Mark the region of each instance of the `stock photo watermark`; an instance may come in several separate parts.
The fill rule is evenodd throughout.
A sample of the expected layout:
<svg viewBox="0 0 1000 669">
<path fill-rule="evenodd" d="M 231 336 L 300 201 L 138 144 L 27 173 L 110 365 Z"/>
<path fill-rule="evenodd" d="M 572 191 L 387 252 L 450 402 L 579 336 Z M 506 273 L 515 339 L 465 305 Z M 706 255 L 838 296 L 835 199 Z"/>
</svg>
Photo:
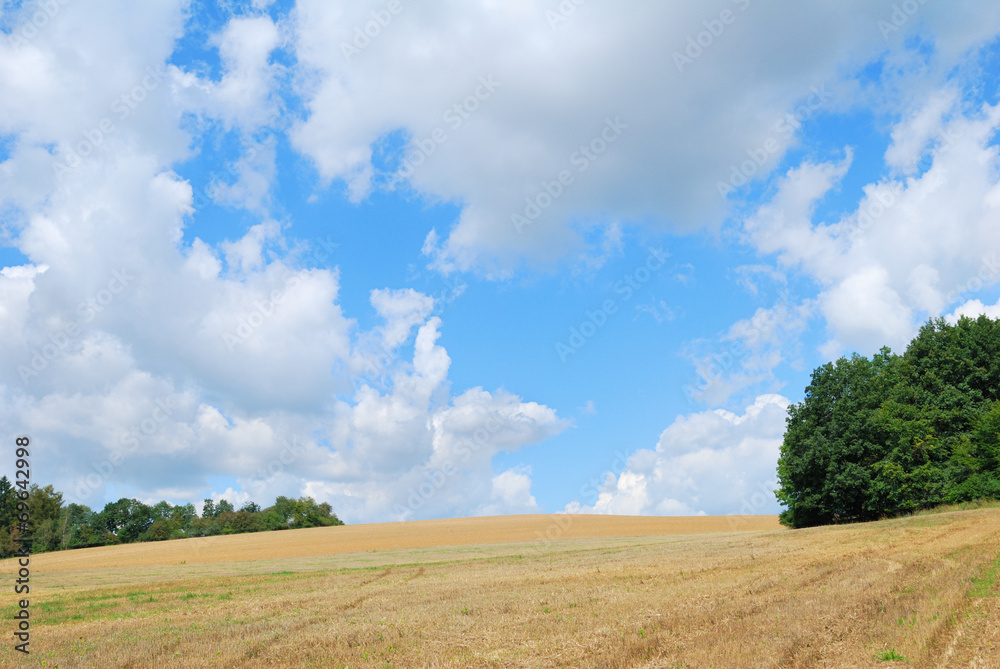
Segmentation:
<svg viewBox="0 0 1000 669">
<path fill-rule="evenodd" d="M 727 27 L 735 23 L 738 15 L 732 10 L 727 8 L 721 11 L 717 17 L 702 21 L 703 30 L 694 35 L 689 35 L 683 50 L 675 50 L 672 55 L 673 60 L 679 72 L 683 73 L 685 67 L 692 65 L 699 58 L 723 35 Z M 742 11 L 746 11 L 750 6 L 752 0 L 731 0 Z"/>
<path fill-rule="evenodd" d="M 781 319 L 789 313 L 793 297 L 786 288 L 779 293 L 780 301 L 772 308 L 764 311 L 762 317 L 751 319 L 750 330 L 737 337 L 730 338 L 728 347 L 711 355 L 695 360 L 697 378 L 696 382 L 685 384 L 683 392 L 691 405 L 698 404 L 698 396 L 702 395 L 715 383 L 721 381 L 724 375 L 732 372 L 739 363 L 751 353 L 751 348 L 742 342 L 749 339 L 759 339 Z"/>
<path fill-rule="evenodd" d="M 652 248 L 644 262 L 615 283 L 613 287 L 614 291 L 621 298 L 607 298 L 596 309 L 585 311 L 585 318 L 578 325 L 570 326 L 568 340 L 555 342 L 555 350 L 562 363 L 566 362 L 570 356 L 576 353 L 606 325 L 611 317 L 618 312 L 621 305 L 631 300 L 633 296 L 649 282 L 665 265 L 668 255 Z"/>
<path fill-rule="evenodd" d="M 519 413 L 511 415 L 502 413 L 494 409 L 488 409 L 483 405 L 486 416 L 479 427 L 472 431 L 471 438 L 464 439 L 455 451 L 456 456 L 460 457 L 462 463 L 469 463 L 473 456 L 494 439 L 498 432 L 506 428 L 515 428 L 520 425 L 532 426 L 531 421 Z M 461 471 L 453 460 L 449 460 L 440 466 L 424 474 L 425 480 L 418 486 L 410 488 L 406 506 L 396 502 L 392 511 L 404 519 L 419 510 L 447 484 L 449 480 Z"/>
<path fill-rule="evenodd" d="M 350 63 L 353 58 L 359 55 L 365 50 L 391 25 L 394 20 L 405 8 L 403 0 L 390 0 L 384 7 L 371 12 L 371 20 L 366 22 L 363 26 L 356 26 L 353 32 L 353 38 L 351 42 L 341 42 L 340 47 L 341 52 L 346 62 Z"/>
<path fill-rule="evenodd" d="M 902 186 L 896 182 L 892 182 L 885 184 L 881 184 L 873 190 L 865 205 L 859 209 L 857 215 L 848 231 L 848 236 L 851 240 L 855 240 L 881 220 L 886 214 L 899 200 L 903 192 Z"/>
<path fill-rule="evenodd" d="M 83 131 L 83 139 L 79 140 L 65 151 L 61 160 L 53 160 L 53 169 L 58 180 L 62 180 L 66 175 L 83 164 L 84 160 L 88 157 L 104 143 L 105 139 L 116 132 L 117 127 L 113 118 L 105 116 L 90 128 Z M 140 81 L 130 89 L 115 97 L 110 106 L 110 110 L 119 123 L 128 119 L 148 96 L 153 91 L 160 86 L 167 72 L 160 65 L 155 69 L 151 66 L 147 66 Z"/>
<path fill-rule="evenodd" d="M 272 459 L 265 465 L 260 467 L 256 473 L 252 476 L 249 482 L 251 494 L 259 497 L 266 489 L 267 483 L 296 461 L 307 450 L 306 446 L 300 444 L 297 439 L 293 437 L 292 441 L 282 440 L 283 447 L 279 455 Z"/>
<path fill-rule="evenodd" d="M 575 14 L 578 8 L 587 3 L 587 0 L 561 0 L 555 11 L 551 9 L 545 11 L 545 17 L 550 29 L 554 31 L 564 26 Z"/>
<path fill-rule="evenodd" d="M 741 500 L 742 504 L 738 513 L 727 514 L 726 518 L 731 530 L 735 531 L 740 529 L 748 523 L 747 516 L 760 515 L 762 511 L 776 502 L 775 491 L 778 487 L 778 482 L 773 480 L 759 482 L 755 491 L 748 496 L 743 496 Z"/>
<path fill-rule="evenodd" d="M 88 298 L 80 302 L 77 308 L 77 321 L 66 324 L 61 330 L 49 335 L 49 341 L 38 348 L 30 350 L 31 357 L 27 365 L 18 365 L 17 370 L 23 384 L 26 384 L 48 368 L 49 364 L 66 351 L 70 344 L 82 335 L 86 325 L 95 320 L 97 316 L 110 306 L 135 278 L 126 268 L 111 271 L 111 278 L 104 287 Z"/>
<path fill-rule="evenodd" d="M 23 48 L 32 40 L 57 16 L 64 6 L 68 5 L 73 0 L 43 0 L 38 3 L 38 7 L 22 25 L 11 32 L 11 38 L 10 45 L 16 48 Z"/>
<path fill-rule="evenodd" d="M 227 162 L 221 172 L 212 169 L 208 174 L 208 181 L 202 188 L 192 188 L 193 201 L 192 205 L 195 210 L 203 209 L 207 205 L 216 202 L 218 193 L 226 184 L 224 177 L 228 176 L 238 180 L 241 176 L 239 165 L 247 163 L 255 159 L 257 154 L 270 148 L 266 143 L 269 138 L 277 136 L 288 128 L 290 123 L 286 118 L 282 117 L 278 121 L 263 128 L 253 136 L 248 138 L 249 145 L 245 150 L 235 161 Z"/>
<path fill-rule="evenodd" d="M 18 435 L 15 439 L 15 473 L 14 498 L 17 502 L 14 507 L 16 524 L 18 535 L 16 540 L 18 547 L 12 555 L 18 559 L 13 590 L 16 595 L 30 595 L 30 556 L 33 538 L 30 534 L 31 521 L 29 500 L 30 480 L 30 437 Z M 22 643 L 14 645 L 15 651 L 30 655 L 30 599 L 18 599 L 17 612 L 14 616 L 16 630 L 12 635 Z"/>
<path fill-rule="evenodd" d="M 901 30 L 920 10 L 921 6 L 926 4 L 928 0 L 905 0 L 904 2 L 893 5 L 891 14 L 886 18 L 879 19 L 876 23 L 878 29 L 884 40 L 888 41 L 890 35 Z"/>
<path fill-rule="evenodd" d="M 526 197 L 523 212 L 510 214 L 512 223 L 519 234 L 541 216 L 575 181 L 576 177 L 571 169 L 562 169 L 552 180 L 543 180 L 540 185 L 540 192 L 535 195 Z M 570 155 L 568 161 L 571 167 L 575 169 L 577 174 L 582 174 L 607 151 L 609 147 L 617 141 L 629 126 L 621 120 L 619 116 L 605 119 L 604 126 L 597 136 L 587 143 L 582 145 Z"/>
<path fill-rule="evenodd" d="M 297 273 L 287 278 L 283 289 L 273 289 L 265 298 L 257 298 L 252 301 L 253 308 L 239 316 L 236 325 L 232 331 L 222 333 L 221 337 L 230 353 L 234 352 L 237 348 L 251 339 L 259 328 L 277 313 L 281 304 L 302 284 L 302 277 Z M 332 255 L 337 246 L 328 235 L 326 238 L 318 238 L 318 244 L 310 245 L 311 251 L 300 260 L 308 264 L 314 260 L 321 264 Z"/>
<path fill-rule="evenodd" d="M 552 521 L 544 531 L 540 530 L 535 532 L 535 540 L 529 544 L 527 550 L 535 554 L 539 553 L 548 545 L 563 537 L 573 524 L 576 513 L 572 512 L 555 513 Z M 629 457 L 617 449 L 610 467 L 604 474 L 604 479 L 592 478 L 581 486 L 579 490 L 580 499 L 586 502 L 596 503 L 600 497 L 600 488 L 607 482 L 609 475 L 615 478 L 619 476 L 627 469 Z"/>
<path fill-rule="evenodd" d="M 169 397 L 156 400 L 154 408 L 149 415 L 128 429 L 121 435 L 119 448 L 111 453 L 106 459 L 91 463 L 94 472 L 79 478 L 74 490 L 75 498 L 84 503 L 109 480 L 114 471 L 131 455 L 135 454 L 140 445 L 160 432 L 164 424 L 171 418 L 176 407 Z"/>
<path fill-rule="evenodd" d="M 459 130 L 486 101 L 490 99 L 502 84 L 494 78 L 493 73 L 479 78 L 477 86 L 468 96 L 448 107 L 442 114 L 442 119 L 453 132 Z M 412 141 L 410 151 L 402 161 L 402 165 L 395 175 L 393 181 L 411 177 L 420 166 L 444 144 L 451 138 L 445 128 L 438 126 L 425 137 Z"/>
<path fill-rule="evenodd" d="M 991 255 L 982 257 L 981 265 L 975 274 L 970 275 L 968 279 L 951 290 L 945 297 L 945 304 L 950 305 L 955 303 L 961 298 L 969 296 L 995 284 L 1000 275 L 1000 261 L 995 251 Z"/>
<path fill-rule="evenodd" d="M 221 335 L 227 349 L 231 353 L 235 351 L 237 347 L 249 341 L 260 327 L 276 314 L 281 303 L 297 288 L 302 284 L 302 278 L 296 274 L 288 278 L 283 289 L 273 289 L 269 295 L 263 299 L 258 298 L 253 300 L 253 309 L 240 316 L 234 329 Z"/>
<path fill-rule="evenodd" d="M 748 183 L 772 158 L 780 153 L 792 140 L 796 131 L 802 127 L 803 122 L 809 120 L 833 98 L 834 94 L 826 89 L 825 84 L 819 87 L 811 86 L 810 93 L 801 104 L 797 105 L 793 112 L 789 112 L 777 120 L 772 126 L 774 134 L 766 138 L 760 145 L 746 150 L 748 158 L 741 163 L 731 165 L 729 179 L 725 182 L 717 181 L 717 189 L 722 199 L 727 199 L 729 195 Z"/>
</svg>

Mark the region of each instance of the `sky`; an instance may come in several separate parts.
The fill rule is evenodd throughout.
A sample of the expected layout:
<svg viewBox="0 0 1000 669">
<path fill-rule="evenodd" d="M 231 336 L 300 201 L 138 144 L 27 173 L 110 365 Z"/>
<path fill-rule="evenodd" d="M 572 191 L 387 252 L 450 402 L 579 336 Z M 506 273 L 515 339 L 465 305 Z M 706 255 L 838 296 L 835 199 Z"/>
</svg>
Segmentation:
<svg viewBox="0 0 1000 669">
<path fill-rule="evenodd" d="M 276 496 L 312 496 L 350 523 L 486 515 L 563 512 L 651 515 L 776 514 L 776 467 L 788 406 L 802 400 L 812 369 L 845 355 L 902 350 L 929 317 L 1000 316 L 1000 4 L 984 0 L 842 0 L 838 2 L 501 0 L 231 0 L 0 0 L 0 415 L 5 439 L 31 437 L 31 481 L 63 491 L 65 500 L 98 508 L 121 497 L 180 504 L 208 499 L 271 504 Z M 15 471 L 10 447 L 0 473 Z"/>
</svg>

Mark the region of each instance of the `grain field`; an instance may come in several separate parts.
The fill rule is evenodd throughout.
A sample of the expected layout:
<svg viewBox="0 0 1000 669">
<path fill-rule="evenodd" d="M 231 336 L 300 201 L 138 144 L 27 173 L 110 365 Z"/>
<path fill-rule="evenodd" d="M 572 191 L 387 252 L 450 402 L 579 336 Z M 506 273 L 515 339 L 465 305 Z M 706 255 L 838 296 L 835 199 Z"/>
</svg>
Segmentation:
<svg viewBox="0 0 1000 669">
<path fill-rule="evenodd" d="M 41 555 L 32 559 L 32 655 L 26 662 L 16 658 L 9 640 L 0 651 L 3 666 L 86 667 L 260 667 L 600 667 L 648 669 L 663 667 L 999 667 L 997 574 L 1000 569 L 1000 509 L 986 508 L 862 524 L 793 531 L 776 527 L 774 518 L 633 519 L 531 516 L 329 528 L 216 538 L 195 551 L 183 541 Z M 4 615 L 8 623 L 15 607 L 9 594 Z M 4 562 L 4 578 L 12 579 L 12 563 Z"/>
</svg>

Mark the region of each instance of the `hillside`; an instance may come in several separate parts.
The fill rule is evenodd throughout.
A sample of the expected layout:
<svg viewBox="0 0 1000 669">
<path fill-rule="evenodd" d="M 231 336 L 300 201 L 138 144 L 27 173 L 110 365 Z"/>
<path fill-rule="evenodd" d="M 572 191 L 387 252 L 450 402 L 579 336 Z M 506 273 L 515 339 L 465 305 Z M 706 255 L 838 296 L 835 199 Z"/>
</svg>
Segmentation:
<svg viewBox="0 0 1000 669">
<path fill-rule="evenodd" d="M 49 573 L 62 570 L 178 564 L 183 561 L 189 564 L 307 557 L 361 552 L 460 545 L 536 542 L 539 538 L 574 539 L 726 532 L 734 530 L 767 530 L 780 528 L 775 516 L 679 517 L 568 515 L 513 515 L 503 516 L 353 525 L 121 545 L 39 554 L 32 559 L 38 570 Z"/>
<path fill-rule="evenodd" d="M 572 667 L 653 669 L 663 667 L 998 667 L 1000 600 L 996 581 L 1000 565 L 1000 508 L 983 508 L 868 523 L 797 530 L 777 529 L 775 517 L 751 519 L 738 532 L 728 531 L 731 518 L 670 519 L 578 517 L 550 542 L 529 541 L 566 519 L 558 516 L 527 516 L 329 528 L 213 538 L 196 550 L 189 540 L 40 555 L 32 559 L 32 656 L 26 666 L 91 667 L 410 667 Z M 11 644 L 0 647 L 0 665 L 15 666 Z M 9 621 L 15 610 L 10 597 L 1 615 Z M 11 561 L 2 570 L 12 580 Z"/>
</svg>

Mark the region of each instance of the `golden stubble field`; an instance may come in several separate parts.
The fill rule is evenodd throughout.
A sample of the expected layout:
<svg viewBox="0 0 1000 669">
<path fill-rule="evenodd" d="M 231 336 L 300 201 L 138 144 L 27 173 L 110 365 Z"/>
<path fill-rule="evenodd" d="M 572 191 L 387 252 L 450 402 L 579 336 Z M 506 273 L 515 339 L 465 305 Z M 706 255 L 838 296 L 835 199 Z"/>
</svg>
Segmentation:
<svg viewBox="0 0 1000 669">
<path fill-rule="evenodd" d="M 988 508 L 862 524 L 793 531 L 778 527 L 775 517 L 713 518 L 660 518 L 529 516 L 350 526 L 92 549 L 32 557 L 32 655 L 26 659 L 14 652 L 11 632 L 0 651 L 2 666 L 111 667 L 630 667 L 1000 667 L 1000 554 L 1000 509 Z M 16 596 L 7 588 L 3 617 L 12 632 Z M 3 577 L 13 582 L 14 562 L 1 562 Z"/>
</svg>

